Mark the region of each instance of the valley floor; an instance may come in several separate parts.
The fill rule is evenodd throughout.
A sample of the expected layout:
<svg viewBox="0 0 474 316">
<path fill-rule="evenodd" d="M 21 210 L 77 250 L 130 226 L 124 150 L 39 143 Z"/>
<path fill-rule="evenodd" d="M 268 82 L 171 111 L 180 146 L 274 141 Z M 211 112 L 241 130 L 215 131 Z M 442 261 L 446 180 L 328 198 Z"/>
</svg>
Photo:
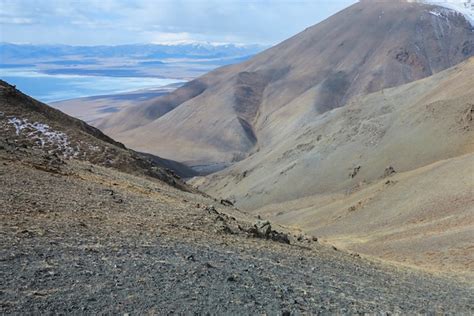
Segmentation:
<svg viewBox="0 0 474 316">
<path fill-rule="evenodd" d="M 269 314 L 387 312 L 410 313 L 474 313 L 472 284 L 390 265 L 383 265 L 318 243 L 311 238 L 296 239 L 291 235 L 291 245 L 252 237 L 248 232 L 255 219 L 239 210 L 223 205 L 204 195 L 183 192 L 158 182 L 79 162 L 69 161 L 54 166 L 38 157 L 19 150 L 12 154 L 0 149 L 0 280 L 0 314 L 61 313 L 128 313 L 145 314 L 196 313 Z"/>
</svg>

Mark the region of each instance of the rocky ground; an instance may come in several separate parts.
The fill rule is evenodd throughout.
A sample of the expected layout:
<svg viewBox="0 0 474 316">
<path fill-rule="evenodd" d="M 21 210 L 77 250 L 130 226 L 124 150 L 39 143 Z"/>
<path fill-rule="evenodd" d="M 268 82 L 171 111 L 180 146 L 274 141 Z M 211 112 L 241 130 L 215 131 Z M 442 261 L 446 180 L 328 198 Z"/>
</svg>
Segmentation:
<svg viewBox="0 0 474 316">
<path fill-rule="evenodd" d="M 378 313 L 474 314 L 472 283 L 379 263 L 320 244 L 314 236 L 298 236 L 282 227 L 274 227 L 234 208 L 225 201 L 215 200 L 203 195 L 177 190 L 155 179 L 135 176 L 85 162 L 45 156 L 31 148 L 12 148 L 0 141 L 0 314 L 94 314 L 101 313 L 158 314 L 289 314 Z"/>
</svg>

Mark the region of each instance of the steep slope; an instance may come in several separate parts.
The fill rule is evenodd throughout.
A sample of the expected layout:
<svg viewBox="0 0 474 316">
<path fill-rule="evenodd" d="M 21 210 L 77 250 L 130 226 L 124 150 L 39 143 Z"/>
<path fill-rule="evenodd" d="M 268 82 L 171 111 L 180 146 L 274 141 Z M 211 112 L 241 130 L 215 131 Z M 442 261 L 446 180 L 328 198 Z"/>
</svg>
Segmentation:
<svg viewBox="0 0 474 316">
<path fill-rule="evenodd" d="M 186 167 L 178 163 L 157 157 L 141 154 L 128 149 L 122 144 L 115 141 L 97 129 L 80 120 L 76 119 L 31 98 L 7 83 L 0 80 L 0 128 L 3 140 L 7 147 L 19 147 L 45 150 L 50 153 L 54 153 L 59 162 L 68 159 L 78 159 L 132 173 L 151 176 L 180 187 L 185 188 L 175 173 L 168 168 L 174 167 L 177 173 L 184 176 L 189 176 L 194 173 Z"/>
<path fill-rule="evenodd" d="M 199 188 L 216 196 L 222 196 L 236 201 L 239 206 L 267 216 L 282 224 L 294 225 L 352 249 L 385 258 L 440 270 L 472 271 L 474 222 L 472 215 L 474 211 L 474 57 L 459 65 L 431 77 L 395 88 L 388 89 L 355 99 L 346 107 L 328 112 L 306 124 L 303 130 L 295 130 L 276 146 L 263 150 L 223 171 L 194 181 Z M 284 108 L 273 123 L 277 126 L 284 123 L 288 114 Z"/>
<path fill-rule="evenodd" d="M 97 146 L 117 156 L 130 155 L 128 163 L 137 163 L 131 151 L 123 152 L 110 140 L 92 128 L 21 94 L 2 82 L 1 109 L 2 136 L 0 140 L 0 314 L 189 314 L 289 314 L 396 313 L 409 314 L 418 313 L 469 314 L 473 312 L 472 278 L 458 275 L 437 275 L 397 266 L 378 263 L 354 253 L 350 254 L 320 243 L 312 236 L 301 234 L 256 218 L 231 206 L 228 201 L 218 202 L 198 192 L 185 192 L 140 172 L 124 173 L 113 161 L 107 168 L 99 157 L 75 146 Z M 78 158 L 64 159 L 76 153 Z"/>
<path fill-rule="evenodd" d="M 175 189 L 161 182 L 74 160 L 68 160 L 56 174 L 30 166 L 27 161 L 37 159 L 26 151 L 16 152 L 23 160 L 12 159 L 11 153 L 0 148 L 0 276 L 2 281 L 0 297 L 0 314 L 122 314 L 127 313 L 150 314 L 187 314 L 192 311 L 201 314 L 265 314 L 372 313 L 389 312 L 406 314 L 419 313 L 471 314 L 474 310 L 471 283 L 444 275 L 440 276 L 378 263 L 325 246 L 306 238 L 300 241 L 293 237 L 290 244 L 277 242 L 254 235 L 251 217 L 233 208 L 220 205 L 212 208 L 213 199 Z"/>
<path fill-rule="evenodd" d="M 474 34 L 468 21 L 461 15 L 446 13 L 445 9 L 425 4 L 387 1 L 362 1 L 311 28 L 239 65 L 221 68 L 206 75 L 140 109 L 131 109 L 113 115 L 96 126 L 133 148 L 182 161 L 190 165 L 216 165 L 222 167 L 240 160 L 257 151 L 279 143 L 295 127 L 302 128 L 304 120 L 311 120 L 330 110 L 344 105 L 355 96 L 370 93 L 426 77 L 452 66 L 474 54 Z M 284 124 L 275 127 L 275 114 L 287 108 L 288 118 Z"/>
<path fill-rule="evenodd" d="M 463 274 L 472 274 L 474 267 L 473 239 L 474 228 L 474 155 L 473 153 L 444 160 L 411 171 L 394 174 L 389 177 L 362 186 L 350 194 L 332 193 L 317 195 L 288 202 L 268 205 L 255 212 L 282 224 L 300 228 L 304 231 L 321 237 L 321 239 L 340 248 L 380 258 L 389 261 L 439 272 L 451 272 Z"/>
<path fill-rule="evenodd" d="M 391 167 L 398 172 L 413 170 L 440 160 L 471 153 L 474 149 L 474 135 L 471 111 L 474 105 L 474 58 L 431 77 L 394 88 L 359 97 L 345 107 L 328 112 L 305 122 L 303 129 L 293 128 L 277 145 L 263 149 L 248 158 L 221 172 L 208 176 L 209 186 L 201 187 L 216 195 L 235 198 L 240 205 L 246 208 L 254 208 L 270 203 L 281 202 L 310 195 L 351 190 L 362 183 L 375 181 L 384 175 L 385 169 Z M 289 109 L 285 108 L 274 114 L 273 127 L 281 126 L 287 122 L 287 118 L 295 108 Z"/>
<path fill-rule="evenodd" d="M 411 0 L 411 1 L 437 5 L 448 9 L 456 13 L 464 15 L 466 19 L 470 21 L 474 28 L 474 3 L 472 3 L 472 0 L 450 0 L 446 1 L 432 0 Z"/>
</svg>

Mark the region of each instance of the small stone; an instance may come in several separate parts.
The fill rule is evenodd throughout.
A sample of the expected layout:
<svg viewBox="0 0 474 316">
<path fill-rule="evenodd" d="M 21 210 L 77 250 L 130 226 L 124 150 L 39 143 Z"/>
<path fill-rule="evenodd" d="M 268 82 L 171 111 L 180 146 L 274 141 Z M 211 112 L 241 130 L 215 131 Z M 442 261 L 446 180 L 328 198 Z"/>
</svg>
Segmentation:
<svg viewBox="0 0 474 316">
<path fill-rule="evenodd" d="M 222 231 L 227 234 L 234 234 L 233 230 L 228 226 L 224 224 L 222 227 Z"/>
<path fill-rule="evenodd" d="M 234 204 L 230 201 L 226 199 L 221 199 L 220 204 L 224 205 L 225 206 L 234 206 Z"/>
<path fill-rule="evenodd" d="M 215 268 L 213 265 L 207 262 L 204 264 L 206 268 Z"/>
<path fill-rule="evenodd" d="M 105 189 L 104 192 L 109 194 L 110 196 L 114 196 L 115 192 L 113 190 L 109 189 Z"/>
<path fill-rule="evenodd" d="M 384 177 L 388 177 L 396 173 L 395 169 L 391 166 L 389 166 L 385 169 L 384 173 Z"/>
<path fill-rule="evenodd" d="M 272 229 L 271 225 L 269 221 L 258 221 L 254 226 L 256 227 L 260 235 L 266 236 L 269 235 Z"/>
<path fill-rule="evenodd" d="M 356 166 L 350 174 L 350 177 L 353 178 L 355 178 L 359 172 L 361 168 L 361 166 L 357 166 L 357 168 Z"/>
<path fill-rule="evenodd" d="M 209 205 L 211 206 L 206 207 L 206 211 L 207 211 L 211 214 L 219 214 L 213 205 Z"/>
<path fill-rule="evenodd" d="M 295 303 L 300 305 L 304 305 L 305 304 L 305 300 L 301 297 L 297 297 L 295 300 Z"/>
</svg>

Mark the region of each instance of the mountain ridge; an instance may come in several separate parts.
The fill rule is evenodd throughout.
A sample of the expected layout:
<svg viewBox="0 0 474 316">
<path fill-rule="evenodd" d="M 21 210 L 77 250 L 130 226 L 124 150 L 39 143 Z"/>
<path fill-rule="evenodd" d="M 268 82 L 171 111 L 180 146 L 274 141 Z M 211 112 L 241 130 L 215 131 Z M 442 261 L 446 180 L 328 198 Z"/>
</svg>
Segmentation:
<svg viewBox="0 0 474 316">
<path fill-rule="evenodd" d="M 235 314 L 368 313 L 389 312 L 398 313 L 470 313 L 473 309 L 472 303 L 471 279 L 461 274 L 444 273 L 440 275 L 392 263 L 388 264 L 358 253 L 341 250 L 314 235 L 303 234 L 301 230 L 272 223 L 235 208 L 231 201 L 214 199 L 199 192 L 187 190 L 163 178 L 167 173 L 152 176 L 143 171 L 156 167 L 152 163 L 144 164 L 134 154 L 98 139 L 74 126 L 67 126 L 28 109 L 25 102 L 41 108 L 48 107 L 23 95 L 12 86 L 0 82 L 0 207 L 0 250 L 0 274 L 2 278 L 0 314 L 89 313 L 93 314 L 134 312 L 142 314 L 169 313 Z M 120 165 L 107 159 L 121 157 L 127 160 Z M 99 155 L 105 149 L 112 157 Z M 51 113 L 63 117 L 57 110 Z M 81 149 L 75 146 L 80 140 Z"/>
<path fill-rule="evenodd" d="M 59 160 L 68 159 L 78 159 L 92 162 L 98 164 L 116 168 L 119 170 L 151 176 L 183 189 L 189 189 L 169 167 L 175 167 L 178 174 L 189 175 L 195 174 L 184 166 L 178 163 L 150 155 L 145 155 L 128 149 L 122 144 L 103 134 L 100 130 L 47 105 L 40 102 L 22 93 L 13 86 L 0 79 L 0 106 L 1 114 L 0 121 L 6 146 L 10 147 L 17 143 L 34 150 L 48 150 L 56 155 Z"/>
<path fill-rule="evenodd" d="M 165 157 L 172 157 L 189 165 L 218 164 L 227 166 L 245 158 L 264 147 L 278 141 L 279 133 L 269 128 L 274 114 L 284 107 L 295 109 L 290 125 L 346 104 L 353 97 L 423 78 L 452 66 L 474 54 L 474 39 L 468 22 L 460 16 L 434 16 L 428 12 L 434 6 L 414 3 L 356 3 L 347 9 L 241 64 L 220 68 L 193 81 L 206 87 L 196 95 L 186 85 L 165 98 L 158 99 L 148 105 L 149 110 L 166 108 L 170 98 L 177 101 L 171 111 L 144 118 L 141 113 L 146 109 L 124 111 L 112 115 L 96 125 L 107 133 L 139 150 L 158 153 Z M 179 96 L 187 93 L 190 99 L 182 100 Z M 452 38 L 451 41 L 440 41 L 441 33 L 444 38 Z M 154 149 L 155 144 L 160 144 L 160 149 Z M 373 27 L 374 20 L 378 23 L 378 27 Z"/>
</svg>

